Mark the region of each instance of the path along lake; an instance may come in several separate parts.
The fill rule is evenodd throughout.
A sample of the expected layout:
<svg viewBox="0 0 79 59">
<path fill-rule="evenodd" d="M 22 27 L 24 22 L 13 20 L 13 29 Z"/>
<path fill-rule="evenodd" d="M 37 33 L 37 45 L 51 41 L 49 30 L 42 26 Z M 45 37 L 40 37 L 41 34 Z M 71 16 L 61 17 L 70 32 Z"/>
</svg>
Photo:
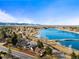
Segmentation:
<svg viewBox="0 0 79 59">
<path fill-rule="evenodd" d="M 65 31 L 59 30 L 53 28 L 49 28 L 47 29 L 43 29 L 39 31 L 39 35 L 37 35 L 41 38 L 46 38 L 50 40 L 63 40 L 63 41 L 60 41 L 60 44 L 68 47 L 70 46 L 75 49 L 79 50 L 79 41 L 72 41 L 75 40 L 79 40 L 79 34 Z M 63 39 L 67 39 L 67 41 L 64 41 L 65 40 Z M 69 40 L 71 41 L 68 41 Z"/>
</svg>

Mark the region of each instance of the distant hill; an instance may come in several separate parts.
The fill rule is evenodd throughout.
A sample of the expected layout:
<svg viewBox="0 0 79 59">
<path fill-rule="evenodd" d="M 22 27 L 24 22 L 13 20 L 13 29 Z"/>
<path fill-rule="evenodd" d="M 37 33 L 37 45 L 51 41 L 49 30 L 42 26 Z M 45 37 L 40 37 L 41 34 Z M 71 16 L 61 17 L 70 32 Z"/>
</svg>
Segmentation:
<svg viewBox="0 0 79 59">
<path fill-rule="evenodd" d="M 20 26 L 29 25 L 32 26 L 30 25 L 36 26 L 41 24 L 35 24 L 23 23 L 6 23 L 0 22 L 0 26 L 15 26 L 18 25 L 16 26 L 22 25 Z"/>
</svg>

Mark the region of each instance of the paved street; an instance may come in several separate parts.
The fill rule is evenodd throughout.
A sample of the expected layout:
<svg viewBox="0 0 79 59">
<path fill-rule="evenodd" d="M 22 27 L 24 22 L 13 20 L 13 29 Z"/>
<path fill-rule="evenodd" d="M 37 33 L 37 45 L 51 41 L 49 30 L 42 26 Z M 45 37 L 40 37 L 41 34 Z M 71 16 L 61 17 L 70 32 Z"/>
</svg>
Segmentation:
<svg viewBox="0 0 79 59">
<path fill-rule="evenodd" d="M 17 57 L 20 57 L 20 59 L 34 59 L 32 58 L 29 56 L 28 56 L 24 53 L 13 50 L 12 49 L 12 54 Z M 6 47 L 0 46 L 0 51 L 4 51 L 7 52 L 8 50 Z"/>
</svg>

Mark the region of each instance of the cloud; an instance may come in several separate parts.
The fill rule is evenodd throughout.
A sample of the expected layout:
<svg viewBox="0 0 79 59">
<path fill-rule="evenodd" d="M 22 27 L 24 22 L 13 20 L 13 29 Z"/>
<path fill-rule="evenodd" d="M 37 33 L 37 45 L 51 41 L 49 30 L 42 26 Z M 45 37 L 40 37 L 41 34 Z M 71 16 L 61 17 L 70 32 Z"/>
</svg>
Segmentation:
<svg viewBox="0 0 79 59">
<path fill-rule="evenodd" d="M 36 21 L 33 19 L 32 18 L 16 18 L 7 13 L 5 11 L 0 10 L 0 22 L 9 22 L 9 23 L 31 23 L 31 24 L 37 24 L 38 22 L 39 24 L 44 24 L 44 25 L 79 25 L 79 17 L 75 16 L 74 17 L 61 17 L 59 18 L 57 17 L 57 18 L 52 18 L 52 19 L 45 19 L 45 20 L 36 20 Z M 35 22 L 34 22 L 35 21 Z"/>
<path fill-rule="evenodd" d="M 3 12 L 5 11 L 0 10 L 0 22 L 15 22 L 16 20 L 17 19 L 13 17 L 7 13 Z"/>
<path fill-rule="evenodd" d="M 34 23 L 34 20 L 30 18 L 20 18 L 18 22 L 19 23 Z"/>
<path fill-rule="evenodd" d="M 65 19 L 67 21 L 64 21 L 60 24 L 63 25 L 79 25 L 79 17 L 71 17 L 73 18 Z"/>
<path fill-rule="evenodd" d="M 19 19 L 14 17 L 7 13 L 1 10 L 0 11 L 0 22 L 4 22 L 13 23 L 33 23 L 33 20 L 30 18 L 19 18 Z"/>
<path fill-rule="evenodd" d="M 53 17 L 53 19 L 49 19 L 42 22 L 44 23 L 41 24 L 48 25 L 79 25 L 79 17 L 73 17 L 65 18 L 61 17 L 61 18 L 54 19 Z"/>
</svg>

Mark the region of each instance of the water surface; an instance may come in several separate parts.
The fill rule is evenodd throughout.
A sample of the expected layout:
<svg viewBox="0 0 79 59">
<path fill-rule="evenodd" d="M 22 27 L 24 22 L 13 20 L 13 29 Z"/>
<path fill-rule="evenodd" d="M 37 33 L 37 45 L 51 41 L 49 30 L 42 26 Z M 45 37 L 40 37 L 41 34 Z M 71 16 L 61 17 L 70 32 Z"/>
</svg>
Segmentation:
<svg viewBox="0 0 79 59">
<path fill-rule="evenodd" d="M 52 28 L 48 28 L 50 29 L 43 29 L 39 31 L 39 37 L 42 38 L 46 38 L 50 40 L 61 40 L 65 39 L 72 40 L 70 39 L 75 40 L 75 39 L 79 40 L 79 34 L 65 31 L 59 30 Z M 63 41 L 59 43 L 62 43 L 60 44 L 67 46 L 67 47 L 71 45 L 73 47 L 71 48 L 79 49 L 78 46 L 79 46 L 79 42 L 77 41 Z"/>
</svg>

